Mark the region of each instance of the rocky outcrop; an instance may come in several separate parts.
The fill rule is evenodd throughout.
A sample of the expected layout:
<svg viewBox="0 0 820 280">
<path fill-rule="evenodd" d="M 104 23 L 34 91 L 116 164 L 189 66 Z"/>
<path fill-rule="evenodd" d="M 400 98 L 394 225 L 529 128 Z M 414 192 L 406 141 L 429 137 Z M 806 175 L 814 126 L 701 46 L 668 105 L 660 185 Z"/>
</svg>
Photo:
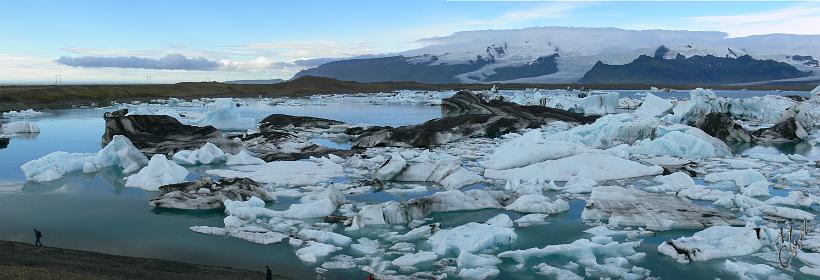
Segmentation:
<svg viewBox="0 0 820 280">
<path fill-rule="evenodd" d="M 210 177 L 205 177 L 200 180 L 175 184 L 161 186 L 159 189 L 163 194 L 150 200 L 148 204 L 155 207 L 164 208 L 183 209 L 192 210 L 215 209 L 224 208 L 224 201 L 228 199 L 234 201 L 247 201 L 250 197 L 254 196 L 266 201 L 274 201 L 276 198 L 268 193 L 260 184 L 250 179 L 244 178 L 231 178 L 214 181 Z"/>
<path fill-rule="evenodd" d="M 102 138 L 102 144 L 105 145 L 110 142 L 114 135 L 124 135 L 142 152 L 152 154 L 172 154 L 180 150 L 193 150 L 199 148 L 208 142 L 215 144 L 224 150 L 229 149 L 234 144 L 227 141 L 219 130 L 211 126 L 202 127 L 183 124 L 173 117 L 162 115 L 127 115 L 128 109 L 123 109 L 112 112 L 105 113 L 104 117 L 106 124 L 105 132 Z"/>
<path fill-rule="evenodd" d="M 363 133 L 354 141 L 353 146 L 358 147 L 394 146 L 403 147 L 420 147 L 427 148 L 471 137 L 495 137 L 525 128 L 534 128 L 553 121 L 561 121 L 585 123 L 592 123 L 598 116 L 587 116 L 562 110 L 540 106 L 522 106 L 514 103 L 497 100 L 487 101 L 483 98 L 468 91 L 460 91 L 453 96 L 442 101 L 442 118 L 434 119 L 418 125 L 405 126 L 394 128 L 386 128 L 371 130 Z"/>
</svg>

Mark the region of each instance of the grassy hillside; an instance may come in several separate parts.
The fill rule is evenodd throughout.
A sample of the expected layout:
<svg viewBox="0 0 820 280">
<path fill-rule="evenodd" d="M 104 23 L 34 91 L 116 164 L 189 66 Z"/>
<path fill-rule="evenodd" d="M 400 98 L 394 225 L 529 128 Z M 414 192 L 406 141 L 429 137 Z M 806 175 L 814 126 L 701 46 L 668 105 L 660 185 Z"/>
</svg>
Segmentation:
<svg viewBox="0 0 820 280">
<path fill-rule="evenodd" d="M 359 93 L 386 92 L 404 89 L 423 90 L 483 90 L 491 88 L 490 84 L 425 84 L 413 82 L 395 82 L 363 83 L 337 80 L 329 78 L 307 76 L 281 83 L 264 85 L 252 84 L 229 84 L 213 82 L 185 83 L 154 85 L 72 85 L 50 86 L 0 86 L 0 111 L 5 111 L 32 108 L 36 109 L 47 108 L 62 108 L 74 105 L 106 105 L 113 101 L 127 101 L 174 97 L 186 99 L 205 97 L 297 97 L 328 93 Z M 506 89 L 543 88 L 548 89 L 575 88 L 604 89 L 649 89 L 650 85 L 638 84 L 500 84 L 499 88 Z M 745 87 L 749 89 L 769 90 L 774 89 L 809 91 L 814 88 L 814 84 L 792 85 Z M 675 86 L 653 85 L 661 88 L 690 89 L 697 86 Z M 714 88 L 729 89 L 739 89 L 743 87 L 724 86 Z"/>
</svg>

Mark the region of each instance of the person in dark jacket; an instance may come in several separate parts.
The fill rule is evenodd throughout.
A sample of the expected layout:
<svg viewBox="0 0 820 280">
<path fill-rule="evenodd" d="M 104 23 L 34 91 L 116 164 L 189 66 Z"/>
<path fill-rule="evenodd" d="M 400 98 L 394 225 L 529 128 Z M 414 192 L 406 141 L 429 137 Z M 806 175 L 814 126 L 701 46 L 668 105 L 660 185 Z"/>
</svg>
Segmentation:
<svg viewBox="0 0 820 280">
<path fill-rule="evenodd" d="M 272 272 L 270 268 L 268 267 L 270 266 L 266 266 L 266 280 L 272 280 Z"/>
<path fill-rule="evenodd" d="M 40 247 L 44 246 L 43 245 L 41 242 L 42 234 L 43 233 L 36 229 L 34 229 L 35 239 L 36 239 L 35 244 L 35 246 Z"/>
</svg>

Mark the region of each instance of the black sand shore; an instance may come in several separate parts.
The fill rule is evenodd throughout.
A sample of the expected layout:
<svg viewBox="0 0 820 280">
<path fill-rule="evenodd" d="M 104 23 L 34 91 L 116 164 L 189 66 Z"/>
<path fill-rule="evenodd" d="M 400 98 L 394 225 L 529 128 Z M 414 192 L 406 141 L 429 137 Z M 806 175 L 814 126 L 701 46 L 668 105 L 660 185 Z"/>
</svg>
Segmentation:
<svg viewBox="0 0 820 280">
<path fill-rule="evenodd" d="M 223 267 L 193 264 L 154 259 L 120 256 L 84 251 L 47 247 L 36 247 L 25 243 L 5 241 L 0 241 L 0 279 L 8 280 L 25 279 L 40 279 L 44 280 L 57 279 L 73 280 L 119 279 L 166 279 L 170 280 L 183 279 L 265 279 L 265 271 L 252 271 Z M 282 277 L 273 277 L 277 279 L 291 279 Z"/>
</svg>

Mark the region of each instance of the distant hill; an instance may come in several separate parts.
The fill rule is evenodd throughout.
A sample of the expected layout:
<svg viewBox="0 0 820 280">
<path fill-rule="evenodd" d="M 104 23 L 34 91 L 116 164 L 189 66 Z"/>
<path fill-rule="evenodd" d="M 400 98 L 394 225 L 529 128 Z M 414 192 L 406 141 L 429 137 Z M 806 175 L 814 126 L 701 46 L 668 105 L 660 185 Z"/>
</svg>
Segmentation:
<svg viewBox="0 0 820 280">
<path fill-rule="evenodd" d="M 730 37 L 724 32 L 672 30 L 628 30 L 613 28 L 545 27 L 519 29 L 464 31 L 448 36 L 424 39 L 419 41 L 424 47 L 397 53 L 336 60 L 297 73 L 294 77 L 319 76 L 359 82 L 409 81 L 427 83 L 526 83 L 538 84 L 579 83 L 596 64 L 599 72 L 603 65 L 627 65 L 644 55 L 675 59 L 679 54 L 687 59 L 697 57 L 690 64 L 723 58 L 737 59 L 749 55 L 754 61 L 725 61 L 722 69 L 735 72 L 718 75 L 706 73 L 707 77 L 699 78 L 691 77 L 673 84 L 706 82 L 710 84 L 725 82 L 780 82 L 768 80 L 751 80 L 778 77 L 795 77 L 803 75 L 779 64 L 764 62 L 769 60 L 786 63 L 803 72 L 820 71 L 816 57 L 820 57 L 820 35 L 771 34 L 742 37 Z M 642 83 L 659 84 L 673 81 L 643 79 Z M 741 65 L 756 68 L 743 70 L 733 67 Z M 627 82 L 610 78 L 610 82 Z M 775 73 L 763 73 L 767 68 Z M 753 74 L 745 79 L 739 76 Z"/>
<path fill-rule="evenodd" d="M 803 72 L 789 64 L 772 60 L 763 60 L 755 59 L 748 55 L 744 55 L 737 58 L 717 57 L 711 55 L 701 56 L 694 56 L 687 58 L 679 54 L 675 59 L 666 59 L 662 57 L 653 57 L 642 55 L 630 63 L 623 65 L 610 65 L 600 62 L 596 63 L 590 71 L 581 79 L 581 83 L 634 83 L 685 84 L 718 85 L 759 81 L 797 78 L 809 76 L 811 72 Z"/>
<path fill-rule="evenodd" d="M 265 79 L 261 80 L 240 80 L 224 81 L 224 83 L 229 84 L 275 84 L 283 82 L 285 82 L 285 80 L 281 79 Z"/>
</svg>

